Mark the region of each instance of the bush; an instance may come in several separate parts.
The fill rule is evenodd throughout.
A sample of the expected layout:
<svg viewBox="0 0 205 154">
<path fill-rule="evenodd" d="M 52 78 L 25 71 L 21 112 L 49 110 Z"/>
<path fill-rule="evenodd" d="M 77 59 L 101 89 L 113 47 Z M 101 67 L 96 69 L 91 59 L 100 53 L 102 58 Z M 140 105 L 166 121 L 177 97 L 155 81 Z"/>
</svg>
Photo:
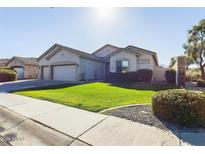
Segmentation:
<svg viewBox="0 0 205 154">
<path fill-rule="evenodd" d="M 124 73 L 110 73 L 109 76 L 109 81 L 112 82 L 137 82 L 137 73 L 135 72 L 128 72 Z"/>
<path fill-rule="evenodd" d="M 176 71 L 174 70 L 166 70 L 165 75 L 166 79 L 168 83 L 172 83 L 175 84 L 176 80 Z"/>
<path fill-rule="evenodd" d="M 195 82 L 201 78 L 201 74 L 199 69 L 190 69 L 186 71 L 186 81 L 189 82 Z"/>
<path fill-rule="evenodd" d="M 149 69 L 141 69 L 137 71 L 137 80 L 140 82 L 151 82 L 153 74 L 153 71 Z"/>
<path fill-rule="evenodd" d="M 0 82 L 4 82 L 17 80 L 16 79 L 16 72 L 15 71 L 10 69 L 0 68 Z"/>
<path fill-rule="evenodd" d="M 11 67 L 2 66 L 4 67 L 0 67 L 0 69 L 4 69 L 11 70 L 15 71 L 15 69 Z"/>
<path fill-rule="evenodd" d="M 198 80 L 197 82 L 197 86 L 200 87 L 205 87 L 205 80 Z"/>
<path fill-rule="evenodd" d="M 170 90 L 162 91 L 153 96 L 152 101 L 152 108 L 155 115 L 164 120 L 181 125 L 188 127 L 202 126 L 205 127 L 205 93 L 196 92 L 180 89 L 176 89 L 174 90 Z"/>
</svg>

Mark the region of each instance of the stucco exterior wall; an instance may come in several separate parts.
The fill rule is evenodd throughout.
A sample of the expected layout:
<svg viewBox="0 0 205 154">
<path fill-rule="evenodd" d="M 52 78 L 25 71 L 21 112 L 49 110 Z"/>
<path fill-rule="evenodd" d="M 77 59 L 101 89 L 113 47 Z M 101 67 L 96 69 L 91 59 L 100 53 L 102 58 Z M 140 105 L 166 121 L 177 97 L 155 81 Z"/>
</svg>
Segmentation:
<svg viewBox="0 0 205 154">
<path fill-rule="evenodd" d="M 99 80 L 103 79 L 104 75 L 104 66 L 103 62 L 100 62 L 89 60 L 90 59 L 80 58 L 80 66 L 79 64 L 80 72 L 80 80 L 97 80 L 95 79 Z"/>
<path fill-rule="evenodd" d="M 63 49 L 54 55 L 48 60 L 45 58 L 46 57 L 50 55 L 47 55 L 44 57 L 38 62 L 39 66 L 50 65 L 55 64 L 53 63 L 64 62 L 71 62 L 79 64 L 79 55 L 75 54 L 71 52 L 66 51 Z"/>
<path fill-rule="evenodd" d="M 50 55 L 47 55 L 41 59 L 40 60 L 38 63 L 40 68 L 41 69 L 41 66 L 49 66 L 49 71 L 50 69 L 49 75 L 49 79 L 51 79 L 51 65 L 59 64 L 74 63 L 78 64 L 79 66 L 80 60 L 79 55 L 76 54 L 72 52 L 70 52 L 66 50 L 63 49 L 61 50 L 54 55 L 49 59 L 47 61 L 46 57 Z M 79 78 L 79 69 L 77 69 L 77 78 Z M 41 74 L 39 74 L 39 80 L 42 77 Z M 40 73 L 41 71 L 41 70 L 39 70 Z"/>
<path fill-rule="evenodd" d="M 138 62 L 138 59 L 149 59 L 150 63 L 144 64 L 140 64 L 137 62 L 137 66 L 137 70 L 142 69 L 149 69 L 154 71 L 154 67 L 155 63 L 152 55 L 147 54 L 144 54 L 140 55 L 138 58 L 137 56 L 137 60 Z"/>
<path fill-rule="evenodd" d="M 38 77 L 38 66 L 30 65 L 25 65 L 24 68 L 24 77 L 28 79 L 37 79 Z"/>
<path fill-rule="evenodd" d="M 119 49 L 109 46 L 106 47 L 99 51 L 94 54 L 95 56 L 100 57 L 104 57 L 112 53 L 113 52 L 114 52 Z"/>
<path fill-rule="evenodd" d="M 116 72 L 116 61 L 121 60 L 128 60 L 129 66 L 128 71 L 131 72 L 136 71 L 140 69 L 150 69 L 154 71 L 154 67 L 155 63 L 153 59 L 153 56 L 148 54 L 145 54 L 138 56 L 135 55 L 127 52 L 120 52 L 114 55 L 110 58 L 110 72 Z M 147 64 L 142 64 L 138 63 L 138 59 L 149 59 L 150 62 Z"/>
<path fill-rule="evenodd" d="M 159 82 L 166 82 L 166 79 L 165 74 L 166 70 L 169 70 L 169 68 L 166 68 L 156 67 L 154 73 L 155 71 L 154 80 L 154 81 Z"/>
<path fill-rule="evenodd" d="M 115 71 L 116 73 L 116 61 L 121 60 L 128 60 L 128 64 L 129 66 L 128 70 L 129 72 L 136 71 L 137 69 L 136 65 L 137 59 L 135 55 L 125 52 L 120 52 L 110 57 L 110 72 L 114 73 Z"/>
</svg>

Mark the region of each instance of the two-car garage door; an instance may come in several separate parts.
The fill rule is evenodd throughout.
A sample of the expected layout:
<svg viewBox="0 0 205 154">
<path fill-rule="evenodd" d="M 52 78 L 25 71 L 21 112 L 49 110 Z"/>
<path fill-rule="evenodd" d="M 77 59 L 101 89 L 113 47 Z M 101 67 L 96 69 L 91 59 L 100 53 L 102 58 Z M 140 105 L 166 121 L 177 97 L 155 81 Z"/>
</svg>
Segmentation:
<svg viewBox="0 0 205 154">
<path fill-rule="evenodd" d="M 76 65 L 60 65 L 58 66 L 52 66 L 52 79 L 55 80 L 70 81 L 76 81 Z M 44 67 L 43 70 L 43 79 L 46 80 L 48 79 L 49 69 L 48 67 Z"/>
<path fill-rule="evenodd" d="M 65 80 L 65 81 L 67 80 L 72 81 L 76 81 L 76 65 L 64 65 L 62 66 L 53 66 L 53 80 Z"/>
</svg>

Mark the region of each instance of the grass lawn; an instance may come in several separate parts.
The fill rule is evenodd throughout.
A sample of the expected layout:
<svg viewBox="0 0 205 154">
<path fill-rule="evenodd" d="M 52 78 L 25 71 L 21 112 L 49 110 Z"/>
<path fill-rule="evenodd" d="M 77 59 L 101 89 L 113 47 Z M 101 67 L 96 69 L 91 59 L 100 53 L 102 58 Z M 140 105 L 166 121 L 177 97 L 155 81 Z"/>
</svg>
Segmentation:
<svg viewBox="0 0 205 154">
<path fill-rule="evenodd" d="M 40 99 L 47 100 L 57 103 L 75 107 L 80 108 L 91 111 L 97 112 L 102 110 L 105 109 L 117 106 L 132 104 L 144 104 L 151 103 L 151 97 L 157 92 L 154 90 L 144 90 L 130 89 L 114 85 L 107 83 L 95 82 L 97 83 L 92 83 L 77 85 L 73 85 L 65 87 L 58 87 L 46 88 L 22 91 L 18 92 L 14 92 L 17 94 L 31 97 Z"/>
</svg>

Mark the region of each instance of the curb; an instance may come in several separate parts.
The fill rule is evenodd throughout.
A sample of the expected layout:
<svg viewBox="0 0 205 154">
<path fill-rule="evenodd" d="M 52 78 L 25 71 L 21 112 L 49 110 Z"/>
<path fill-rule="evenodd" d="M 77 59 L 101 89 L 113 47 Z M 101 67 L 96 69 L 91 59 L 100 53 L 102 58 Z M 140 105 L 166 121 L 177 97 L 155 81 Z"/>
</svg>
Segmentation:
<svg viewBox="0 0 205 154">
<path fill-rule="evenodd" d="M 4 107 L 0 106 L 0 115 L 1 119 L 3 122 L 1 124 L 5 130 L 3 130 L 0 134 L 1 138 L 5 141 L 14 146 L 33 146 L 31 145 L 40 146 L 66 146 L 73 142 L 74 138 L 71 137 L 53 129 L 45 125 L 39 123 L 33 120 Z"/>
<path fill-rule="evenodd" d="M 118 109 L 127 107 L 131 107 L 143 105 L 152 105 L 150 104 L 146 103 L 148 104 L 134 104 L 121 106 L 114 107 L 110 108 L 97 112 L 98 113 L 102 114 L 108 111 L 115 110 L 113 109 Z"/>
</svg>

